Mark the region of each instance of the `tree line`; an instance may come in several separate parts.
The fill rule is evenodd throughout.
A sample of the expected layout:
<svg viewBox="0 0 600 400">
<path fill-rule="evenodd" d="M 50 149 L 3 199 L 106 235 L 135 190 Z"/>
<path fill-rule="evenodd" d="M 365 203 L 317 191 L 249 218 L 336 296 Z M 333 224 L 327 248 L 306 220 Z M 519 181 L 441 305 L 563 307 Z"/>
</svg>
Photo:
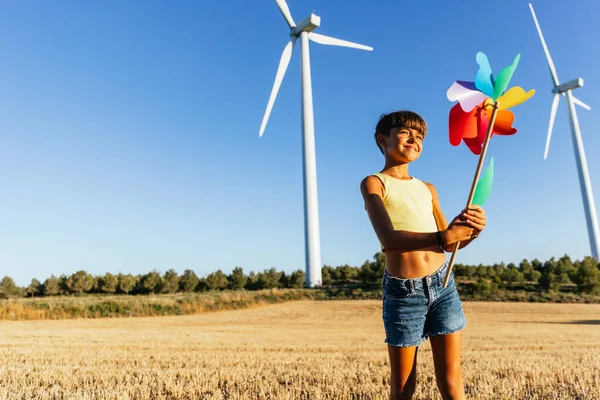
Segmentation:
<svg viewBox="0 0 600 400">
<path fill-rule="evenodd" d="M 272 268 L 256 273 L 252 271 L 246 274 L 242 267 L 235 267 L 229 275 L 219 270 L 202 277 L 197 276 L 193 270 L 187 269 L 180 275 L 172 268 L 162 274 L 156 270 L 143 274 L 107 274 L 95 276 L 83 270 L 78 271 L 70 275 L 50 276 L 42 282 L 34 278 L 27 287 L 19 287 L 10 276 L 5 276 L 0 282 L 0 298 L 38 297 L 68 295 L 110 294 L 135 295 L 186 293 L 226 290 L 256 290 L 278 288 L 301 288 L 305 286 L 305 274 L 302 269 L 289 273 Z M 567 254 L 558 259 L 552 258 L 544 262 L 535 259 L 531 261 L 525 259 L 517 265 L 513 263 L 499 263 L 491 265 L 475 265 L 455 264 L 453 268 L 456 280 L 460 282 L 471 282 L 482 292 L 526 285 L 532 285 L 542 290 L 548 291 L 569 288 L 586 293 L 600 294 L 600 264 L 593 257 L 586 257 L 581 260 L 572 260 Z M 376 289 L 385 269 L 385 256 L 380 252 L 375 254 L 372 260 L 367 260 L 360 266 L 341 265 L 336 267 L 324 265 L 322 269 L 323 287 L 356 286 L 364 285 Z"/>
</svg>

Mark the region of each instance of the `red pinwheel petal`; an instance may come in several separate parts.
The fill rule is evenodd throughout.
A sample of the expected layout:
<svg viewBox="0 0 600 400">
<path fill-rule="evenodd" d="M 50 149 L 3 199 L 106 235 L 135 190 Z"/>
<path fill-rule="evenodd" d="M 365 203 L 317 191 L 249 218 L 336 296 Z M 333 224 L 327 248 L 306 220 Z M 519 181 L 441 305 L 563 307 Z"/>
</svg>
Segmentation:
<svg viewBox="0 0 600 400">
<path fill-rule="evenodd" d="M 451 108 L 449 116 L 449 138 L 451 145 L 456 146 L 460 145 L 462 138 L 473 138 L 478 136 L 478 131 L 477 116 L 480 111 L 480 107 L 476 107 L 468 113 L 463 111 L 459 103 Z"/>
<path fill-rule="evenodd" d="M 482 150 L 483 142 L 480 141 L 479 138 L 465 138 L 464 141 L 466 145 L 474 155 L 480 155 Z"/>
<path fill-rule="evenodd" d="M 458 103 L 452 107 L 449 114 L 449 140 L 451 145 L 456 146 L 460 145 L 462 139 L 465 126 L 469 113 L 465 113 L 462 109 L 459 103 Z"/>
</svg>

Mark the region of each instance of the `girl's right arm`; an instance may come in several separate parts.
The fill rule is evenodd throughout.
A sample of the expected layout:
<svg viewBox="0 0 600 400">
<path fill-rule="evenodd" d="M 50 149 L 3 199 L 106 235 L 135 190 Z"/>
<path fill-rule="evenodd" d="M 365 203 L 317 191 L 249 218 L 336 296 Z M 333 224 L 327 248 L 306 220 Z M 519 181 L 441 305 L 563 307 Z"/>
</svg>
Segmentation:
<svg viewBox="0 0 600 400">
<path fill-rule="evenodd" d="M 362 180 L 360 186 L 365 205 L 366 210 L 375 232 L 383 246 L 387 250 L 410 251 L 420 250 L 435 247 L 439 247 L 439 244 L 437 232 L 428 232 L 424 233 L 399 230 L 395 230 L 386 209 L 383 201 L 384 193 L 384 188 L 380 180 L 373 176 L 368 176 Z M 453 234 L 448 234 L 452 226 L 440 232 L 443 242 L 447 246 L 457 242 L 467 240 L 470 236 L 470 228 L 464 229 L 460 229 L 465 231 L 463 235 L 457 235 L 454 228 Z"/>
</svg>

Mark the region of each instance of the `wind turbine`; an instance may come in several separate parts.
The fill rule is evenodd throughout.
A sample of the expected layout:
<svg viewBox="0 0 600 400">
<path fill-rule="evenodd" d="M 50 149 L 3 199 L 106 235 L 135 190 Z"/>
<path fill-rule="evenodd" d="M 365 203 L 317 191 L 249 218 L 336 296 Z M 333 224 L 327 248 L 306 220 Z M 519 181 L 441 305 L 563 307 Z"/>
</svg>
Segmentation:
<svg viewBox="0 0 600 400">
<path fill-rule="evenodd" d="M 592 255 L 597 261 L 600 261 L 599 251 L 600 247 L 600 230 L 598 226 L 598 221 L 583 143 L 575 107 L 576 104 L 588 110 L 592 109 L 573 95 L 571 91 L 583 86 L 583 79 L 580 78 L 561 84 L 558 78 L 554 64 L 552 60 L 535 13 L 532 4 L 528 3 L 545 53 L 554 86 L 553 90 L 554 96 L 551 108 L 550 120 L 545 148 L 544 159 L 547 158 L 551 136 L 559 101 L 561 95 L 566 98 L 568 113 L 569 117 L 580 184 L 583 200 L 588 232 Z"/>
<path fill-rule="evenodd" d="M 347 47 L 371 51 L 370 47 L 326 36 L 313 32 L 320 24 L 320 18 L 313 13 L 296 25 L 285 0 L 275 0 L 290 29 L 289 35 L 290 39 L 283 51 L 270 96 L 260 129 L 259 136 L 262 137 L 276 97 L 290 61 L 296 40 L 300 37 L 301 45 L 301 75 L 303 151 L 303 179 L 304 201 L 305 241 L 306 281 L 307 286 L 312 287 L 322 285 L 317 189 L 313 107 L 309 47 L 309 40 L 320 44 Z"/>
</svg>

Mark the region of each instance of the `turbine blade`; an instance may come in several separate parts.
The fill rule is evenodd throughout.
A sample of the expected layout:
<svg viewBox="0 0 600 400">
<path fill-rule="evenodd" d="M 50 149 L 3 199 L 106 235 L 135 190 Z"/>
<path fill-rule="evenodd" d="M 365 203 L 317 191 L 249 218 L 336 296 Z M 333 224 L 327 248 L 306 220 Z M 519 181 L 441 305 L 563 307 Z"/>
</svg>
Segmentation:
<svg viewBox="0 0 600 400">
<path fill-rule="evenodd" d="M 325 45 L 329 45 L 346 47 L 364 50 L 371 51 L 374 49 L 371 47 L 355 43 L 339 39 L 323 35 L 311 31 L 308 35 L 309 39 L 317 43 Z"/>
<path fill-rule="evenodd" d="M 281 56 L 279 66 L 276 75 L 274 83 L 263 119 L 258 136 L 262 137 L 277 95 L 291 59 L 292 54 L 295 42 L 295 37 L 288 42 L 283 51 Z"/>
<path fill-rule="evenodd" d="M 529 3 L 529 7 L 531 11 L 543 48 L 545 53 L 553 81 L 555 86 L 559 86 L 559 81 L 556 70 L 544 38 L 538 21 L 532 5 L 533 4 Z"/>
<path fill-rule="evenodd" d="M 574 96 L 572 96 L 573 102 L 578 105 L 588 110 L 591 110 L 591 107 L 584 103 L 580 100 Z"/>
<path fill-rule="evenodd" d="M 285 0 L 275 0 L 283 16 L 288 24 L 290 28 L 294 28 L 296 25 L 293 19 L 288 6 Z"/>
<path fill-rule="evenodd" d="M 549 125 L 546 144 L 544 156 L 544 160 L 546 160 L 548 154 L 551 137 L 554 123 L 559 102 L 560 98 L 560 96 L 558 93 L 554 95 L 553 102 L 551 108 L 551 112 Z"/>
</svg>

